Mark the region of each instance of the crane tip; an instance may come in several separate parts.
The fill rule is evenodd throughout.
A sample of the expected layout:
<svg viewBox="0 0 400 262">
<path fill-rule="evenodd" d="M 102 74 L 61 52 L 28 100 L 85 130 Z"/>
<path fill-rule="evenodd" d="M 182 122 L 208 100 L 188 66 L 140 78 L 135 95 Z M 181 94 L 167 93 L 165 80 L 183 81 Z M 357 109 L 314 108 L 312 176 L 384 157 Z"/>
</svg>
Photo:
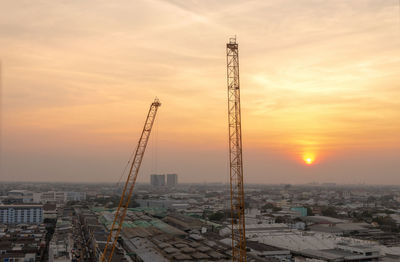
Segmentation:
<svg viewBox="0 0 400 262">
<path fill-rule="evenodd" d="M 154 102 L 152 104 L 156 106 L 161 106 L 161 104 L 160 100 L 156 97 L 155 96 Z"/>
</svg>

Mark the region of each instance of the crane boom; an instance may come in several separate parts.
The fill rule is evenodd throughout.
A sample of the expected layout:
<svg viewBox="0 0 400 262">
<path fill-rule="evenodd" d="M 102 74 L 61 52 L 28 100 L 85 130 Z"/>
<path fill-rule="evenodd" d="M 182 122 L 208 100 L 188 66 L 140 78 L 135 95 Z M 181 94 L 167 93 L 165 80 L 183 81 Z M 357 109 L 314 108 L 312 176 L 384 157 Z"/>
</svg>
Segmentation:
<svg viewBox="0 0 400 262">
<path fill-rule="evenodd" d="M 101 257 L 100 262 L 111 262 L 112 257 L 114 252 L 124 219 L 126 215 L 133 191 L 138 174 L 145 151 L 149 138 L 155 118 L 157 113 L 158 108 L 161 104 L 157 97 L 151 105 L 136 149 L 135 154 L 132 161 L 126 182 L 124 186 L 119 205 L 115 213 L 115 215 L 107 240 L 107 242 Z"/>
<path fill-rule="evenodd" d="M 232 260 L 243 262 L 247 261 L 246 252 L 245 221 L 244 206 L 243 166 L 242 157 L 242 144 L 241 121 L 240 94 L 239 71 L 239 66 L 238 45 L 235 38 L 230 38 L 227 44 L 227 74 L 228 96 L 228 111 L 229 133 L 229 150 L 230 172 L 231 213 L 232 231 Z"/>
</svg>

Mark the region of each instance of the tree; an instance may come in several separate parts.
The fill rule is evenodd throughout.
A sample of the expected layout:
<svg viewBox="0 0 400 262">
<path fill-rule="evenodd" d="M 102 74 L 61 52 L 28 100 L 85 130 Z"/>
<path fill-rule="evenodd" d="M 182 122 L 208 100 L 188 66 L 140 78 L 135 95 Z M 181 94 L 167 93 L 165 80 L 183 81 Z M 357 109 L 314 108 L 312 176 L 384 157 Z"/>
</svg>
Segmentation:
<svg viewBox="0 0 400 262">
<path fill-rule="evenodd" d="M 307 209 L 307 216 L 314 216 L 314 214 L 311 207 L 306 207 Z"/>
<path fill-rule="evenodd" d="M 275 206 L 271 203 L 267 203 L 261 207 L 262 210 L 273 209 L 274 207 Z"/>
<path fill-rule="evenodd" d="M 383 230 L 387 231 L 398 232 L 399 230 L 395 221 L 390 216 L 386 216 L 384 217 L 377 217 L 372 220 L 377 223 L 378 223 Z"/>
<path fill-rule="evenodd" d="M 286 223 L 287 221 L 287 219 L 286 218 L 282 216 L 278 216 L 278 218 L 277 216 L 275 222 L 278 223 Z"/>
<path fill-rule="evenodd" d="M 133 208 L 140 207 L 140 204 L 139 203 L 134 200 L 136 199 L 131 199 L 130 203 L 129 204 L 129 208 Z"/>
<path fill-rule="evenodd" d="M 323 216 L 325 216 L 336 217 L 337 215 L 336 209 L 334 207 L 330 206 L 328 207 L 327 207 L 321 210 L 323 211 L 321 212 Z"/>
<path fill-rule="evenodd" d="M 214 212 L 216 213 L 212 213 L 209 217 L 209 220 L 214 221 L 222 221 L 224 219 L 225 215 L 223 212 Z"/>
<path fill-rule="evenodd" d="M 292 185 L 290 184 L 286 184 L 284 187 L 284 189 L 288 190 L 289 189 L 290 189 Z"/>
</svg>

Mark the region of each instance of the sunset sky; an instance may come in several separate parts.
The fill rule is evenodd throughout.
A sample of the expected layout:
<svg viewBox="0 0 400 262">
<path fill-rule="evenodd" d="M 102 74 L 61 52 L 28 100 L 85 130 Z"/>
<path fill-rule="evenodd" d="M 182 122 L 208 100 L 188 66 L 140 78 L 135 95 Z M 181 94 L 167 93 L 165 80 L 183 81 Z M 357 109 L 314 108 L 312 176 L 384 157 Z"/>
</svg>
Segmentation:
<svg viewBox="0 0 400 262">
<path fill-rule="evenodd" d="M 2 65 L 2 141 L 1 181 L 116 182 L 138 140 L 150 104 L 156 96 L 162 102 L 138 181 L 149 182 L 149 173 L 177 173 L 181 182 L 228 182 L 228 165 L 226 59 L 225 45 L 231 35 L 236 35 L 239 46 L 242 114 L 244 173 L 246 183 L 297 183 L 320 182 L 383 184 L 400 184 L 400 16 L 398 0 L 273 0 L 269 1 L 153 0 L 90 1 L 86 0 L 28 0 L 22 1 L 0 0 L 0 58 Z M 312 158 L 313 164 L 304 163 L 306 158 Z"/>
</svg>

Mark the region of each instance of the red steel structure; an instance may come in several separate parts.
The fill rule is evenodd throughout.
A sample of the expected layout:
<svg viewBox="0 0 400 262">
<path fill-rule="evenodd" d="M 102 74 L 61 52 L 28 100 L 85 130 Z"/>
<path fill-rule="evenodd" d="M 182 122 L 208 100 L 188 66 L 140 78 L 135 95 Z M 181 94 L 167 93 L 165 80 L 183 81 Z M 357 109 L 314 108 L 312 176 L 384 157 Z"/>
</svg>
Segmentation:
<svg viewBox="0 0 400 262">
<path fill-rule="evenodd" d="M 236 38 L 230 38 L 226 46 L 227 52 L 227 74 L 228 96 L 228 111 L 229 133 L 229 150 L 230 172 L 231 215 L 232 227 L 232 261 L 238 261 L 243 262 L 247 261 L 246 252 L 245 221 L 244 206 L 245 208 L 244 199 L 243 164 L 242 157 L 242 143 L 241 120 L 240 94 L 239 71 L 239 66 L 238 45 Z"/>
<path fill-rule="evenodd" d="M 101 257 L 100 262 L 111 262 L 114 251 L 116 247 L 118 238 L 124 221 L 134 188 L 138 174 L 142 161 L 152 128 L 158 109 L 161 105 L 160 101 L 156 98 L 151 105 L 136 149 L 130 168 L 126 182 L 124 186 L 119 205 L 116 211 L 115 216 L 107 240 L 107 242 Z"/>
</svg>

